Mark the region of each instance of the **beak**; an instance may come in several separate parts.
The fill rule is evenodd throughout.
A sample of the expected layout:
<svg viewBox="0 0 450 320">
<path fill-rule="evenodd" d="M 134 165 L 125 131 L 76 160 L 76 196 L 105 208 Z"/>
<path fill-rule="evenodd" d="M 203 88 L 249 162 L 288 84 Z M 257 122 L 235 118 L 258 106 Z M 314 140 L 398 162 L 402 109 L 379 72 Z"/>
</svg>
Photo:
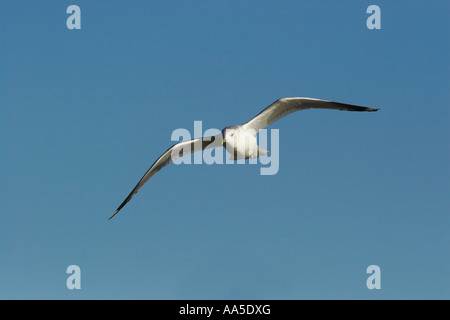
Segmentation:
<svg viewBox="0 0 450 320">
<path fill-rule="evenodd" d="M 225 145 L 226 141 L 225 137 L 222 141 L 222 145 Z"/>
</svg>

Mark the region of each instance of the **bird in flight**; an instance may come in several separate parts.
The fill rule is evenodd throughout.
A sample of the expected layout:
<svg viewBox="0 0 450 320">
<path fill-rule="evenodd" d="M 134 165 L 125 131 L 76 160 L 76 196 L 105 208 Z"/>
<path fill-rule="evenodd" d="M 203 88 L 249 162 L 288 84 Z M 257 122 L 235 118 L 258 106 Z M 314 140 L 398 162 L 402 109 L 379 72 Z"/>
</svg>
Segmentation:
<svg viewBox="0 0 450 320">
<path fill-rule="evenodd" d="M 270 105 L 249 121 L 241 125 L 230 126 L 223 129 L 221 134 L 214 136 L 198 138 L 187 141 L 183 141 L 172 146 L 155 161 L 138 183 L 116 210 L 109 219 L 113 218 L 131 199 L 149 179 L 164 167 L 179 158 L 183 156 L 194 152 L 217 147 L 224 147 L 232 155 L 232 159 L 244 159 L 255 158 L 266 155 L 269 151 L 261 148 L 257 145 L 256 135 L 260 129 L 265 128 L 281 118 L 291 113 L 302 110 L 309 109 L 329 109 L 349 111 L 372 112 L 377 111 L 377 108 L 371 108 L 335 102 L 317 99 L 300 97 L 294 97 L 292 98 L 283 98 L 276 101 Z"/>
</svg>

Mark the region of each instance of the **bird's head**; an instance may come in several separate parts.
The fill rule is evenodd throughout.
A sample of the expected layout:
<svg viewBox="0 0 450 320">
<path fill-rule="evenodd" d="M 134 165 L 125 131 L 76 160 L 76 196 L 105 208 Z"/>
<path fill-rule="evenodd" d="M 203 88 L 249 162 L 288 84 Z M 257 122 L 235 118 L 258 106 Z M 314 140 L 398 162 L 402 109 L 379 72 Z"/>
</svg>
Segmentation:
<svg viewBox="0 0 450 320">
<path fill-rule="evenodd" d="M 238 127 L 236 126 L 229 126 L 231 127 L 227 127 L 222 130 L 222 135 L 223 137 L 222 144 L 224 147 L 227 141 L 232 143 L 236 133 L 238 132 Z"/>
</svg>

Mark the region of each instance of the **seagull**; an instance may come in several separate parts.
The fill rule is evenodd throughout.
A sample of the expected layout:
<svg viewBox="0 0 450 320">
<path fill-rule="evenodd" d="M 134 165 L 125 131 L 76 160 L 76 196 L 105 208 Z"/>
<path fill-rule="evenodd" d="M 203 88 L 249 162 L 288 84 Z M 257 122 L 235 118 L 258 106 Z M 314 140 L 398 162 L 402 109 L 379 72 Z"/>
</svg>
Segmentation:
<svg viewBox="0 0 450 320">
<path fill-rule="evenodd" d="M 349 111 L 372 112 L 380 110 L 376 108 L 371 108 L 347 104 L 312 98 L 297 97 L 279 99 L 274 102 L 249 121 L 241 125 L 230 126 L 223 129 L 221 134 L 214 136 L 204 137 L 178 143 L 173 145 L 154 162 L 138 183 L 116 210 L 109 219 L 113 218 L 131 199 L 142 187 L 148 180 L 164 167 L 181 157 L 202 150 L 219 147 L 224 147 L 232 155 L 231 159 L 235 160 L 240 159 L 251 159 L 266 155 L 269 151 L 259 147 L 257 143 L 256 135 L 260 129 L 265 128 L 281 118 L 294 112 L 309 109 L 329 109 Z"/>
</svg>

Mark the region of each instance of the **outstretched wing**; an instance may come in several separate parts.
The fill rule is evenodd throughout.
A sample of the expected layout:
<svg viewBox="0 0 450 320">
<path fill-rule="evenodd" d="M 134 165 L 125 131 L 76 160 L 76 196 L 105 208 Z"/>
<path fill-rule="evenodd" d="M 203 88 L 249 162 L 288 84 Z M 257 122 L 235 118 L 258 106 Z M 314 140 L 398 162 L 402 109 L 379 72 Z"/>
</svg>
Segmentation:
<svg viewBox="0 0 450 320">
<path fill-rule="evenodd" d="M 287 115 L 296 111 L 313 108 L 326 109 L 332 109 L 350 111 L 377 111 L 378 109 L 374 108 L 370 108 L 335 102 L 310 98 L 304 98 L 299 97 L 295 98 L 283 98 L 276 101 L 269 106 L 248 122 L 243 125 L 246 129 L 252 129 L 256 131 L 268 126 L 274 122 Z"/>
<path fill-rule="evenodd" d="M 175 160 L 191 153 L 211 148 L 222 146 L 222 136 L 220 133 L 219 135 L 195 139 L 178 143 L 171 147 L 158 158 L 148 170 L 131 192 L 121 204 L 114 213 L 109 219 L 115 216 L 131 199 L 150 178 L 163 168 Z"/>
</svg>

